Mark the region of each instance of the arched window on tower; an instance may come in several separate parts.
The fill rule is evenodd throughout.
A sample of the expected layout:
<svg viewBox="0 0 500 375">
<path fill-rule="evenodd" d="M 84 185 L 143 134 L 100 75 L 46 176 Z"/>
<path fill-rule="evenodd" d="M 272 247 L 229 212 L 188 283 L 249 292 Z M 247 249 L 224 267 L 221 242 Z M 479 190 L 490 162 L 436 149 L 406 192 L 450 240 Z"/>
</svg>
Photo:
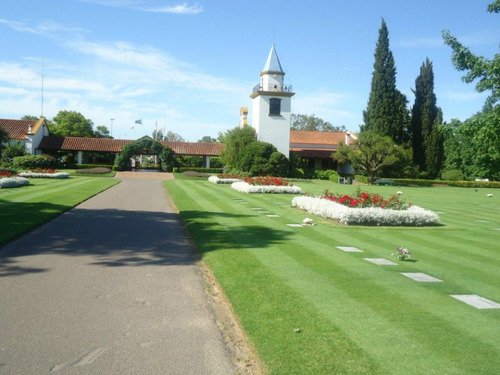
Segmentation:
<svg viewBox="0 0 500 375">
<path fill-rule="evenodd" d="M 269 109 L 269 115 L 277 116 L 281 115 L 281 99 L 273 98 L 272 97 L 269 101 L 270 104 Z"/>
</svg>

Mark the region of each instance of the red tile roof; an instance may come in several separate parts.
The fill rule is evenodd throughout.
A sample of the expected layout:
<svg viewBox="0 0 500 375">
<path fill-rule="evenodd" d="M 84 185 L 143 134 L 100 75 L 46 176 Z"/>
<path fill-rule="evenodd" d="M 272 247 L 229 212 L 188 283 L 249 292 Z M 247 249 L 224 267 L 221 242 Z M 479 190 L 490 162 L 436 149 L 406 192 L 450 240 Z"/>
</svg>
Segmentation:
<svg viewBox="0 0 500 375">
<path fill-rule="evenodd" d="M 292 148 L 294 143 L 295 144 L 328 145 L 333 146 L 333 145 L 337 146 L 340 141 L 344 141 L 345 139 L 346 132 L 328 132 L 308 131 L 290 130 L 290 143 Z"/>
<path fill-rule="evenodd" d="M 112 139 L 104 138 L 63 137 L 49 136 L 45 136 L 42 140 L 38 148 L 44 150 L 86 151 L 101 152 L 121 152 L 122 147 L 127 144 L 134 142 L 133 140 Z M 219 152 L 225 148 L 223 144 L 196 143 L 184 142 L 163 141 L 161 143 L 171 148 L 175 154 L 182 155 L 218 156 Z"/>
<path fill-rule="evenodd" d="M 18 140 L 26 140 L 26 135 L 28 131 L 30 125 L 33 129 L 39 120 L 18 120 L 4 119 L 0 119 L 0 127 L 4 128 L 8 135 L 9 139 Z"/>
</svg>

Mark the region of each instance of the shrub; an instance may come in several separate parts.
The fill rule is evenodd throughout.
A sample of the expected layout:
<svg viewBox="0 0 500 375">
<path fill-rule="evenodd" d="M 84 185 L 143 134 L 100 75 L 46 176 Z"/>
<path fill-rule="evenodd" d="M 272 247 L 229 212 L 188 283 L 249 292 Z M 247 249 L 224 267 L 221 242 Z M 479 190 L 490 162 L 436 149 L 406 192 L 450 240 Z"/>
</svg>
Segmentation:
<svg viewBox="0 0 500 375">
<path fill-rule="evenodd" d="M 24 156 L 21 156 L 13 158 L 13 164 L 16 168 L 23 169 L 50 168 L 56 168 L 58 164 L 57 160 L 53 157 L 48 155 L 28 155 Z"/>
<path fill-rule="evenodd" d="M 316 179 L 325 180 L 337 181 L 339 174 L 334 170 L 315 170 L 314 175 L 314 176 Z"/>
<path fill-rule="evenodd" d="M 463 175 L 461 171 L 457 169 L 452 169 L 454 170 L 444 170 L 442 173 L 442 178 L 443 180 L 458 181 L 463 180 Z"/>
<path fill-rule="evenodd" d="M 10 178 L 1 178 L 0 181 L 0 188 L 13 188 L 18 187 L 25 186 L 29 185 L 29 181 L 27 178 L 21 177 L 12 177 Z"/>
</svg>

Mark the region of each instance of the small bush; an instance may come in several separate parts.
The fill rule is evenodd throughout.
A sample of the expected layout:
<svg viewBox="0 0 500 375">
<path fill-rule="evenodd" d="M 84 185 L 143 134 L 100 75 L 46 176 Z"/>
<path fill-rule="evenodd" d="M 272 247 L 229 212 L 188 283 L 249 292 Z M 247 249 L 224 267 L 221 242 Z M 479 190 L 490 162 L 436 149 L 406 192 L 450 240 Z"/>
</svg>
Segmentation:
<svg viewBox="0 0 500 375">
<path fill-rule="evenodd" d="M 356 180 L 362 183 L 368 184 L 368 177 L 366 176 L 360 175 L 356 175 L 355 177 L 355 181 Z"/>
<path fill-rule="evenodd" d="M 95 168 L 80 169 L 75 172 L 77 174 L 103 174 L 111 172 L 111 168 L 97 167 Z"/>
<path fill-rule="evenodd" d="M 442 172 L 442 178 L 443 180 L 458 181 L 463 180 L 463 175 L 461 171 L 456 169 L 452 169 L 454 170 L 446 170 Z"/>
<path fill-rule="evenodd" d="M 314 176 L 316 179 L 325 180 L 337 181 L 339 176 L 337 172 L 334 170 L 315 170 Z"/>
<path fill-rule="evenodd" d="M 57 159 L 51 156 L 47 155 L 27 155 L 25 156 L 21 156 L 13 158 L 13 164 L 16 168 L 21 169 L 25 169 L 48 168 L 56 168 L 58 165 Z"/>
</svg>

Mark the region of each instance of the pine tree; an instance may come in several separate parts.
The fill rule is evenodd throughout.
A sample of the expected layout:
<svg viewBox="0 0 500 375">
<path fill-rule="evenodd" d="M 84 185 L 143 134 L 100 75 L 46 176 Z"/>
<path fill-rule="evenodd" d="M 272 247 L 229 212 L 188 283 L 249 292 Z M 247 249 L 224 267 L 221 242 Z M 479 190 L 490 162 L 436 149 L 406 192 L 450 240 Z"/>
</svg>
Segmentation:
<svg viewBox="0 0 500 375">
<path fill-rule="evenodd" d="M 419 167 L 420 171 L 425 171 L 429 173 L 429 177 L 437 177 L 441 168 L 443 140 L 438 125 L 442 123 L 442 115 L 441 111 L 437 106 L 436 96 L 434 92 L 434 76 L 432 62 L 427 58 L 420 68 L 420 73 L 415 82 L 415 102 L 413 107 L 410 128 L 410 134 L 412 143 L 414 164 Z"/>
<path fill-rule="evenodd" d="M 368 102 L 367 109 L 363 112 L 364 124 L 361 128 L 362 132 L 370 130 L 375 132 L 382 136 L 388 136 L 397 144 L 401 144 L 407 141 L 407 129 L 409 121 L 409 114 L 406 107 L 407 101 L 406 96 L 396 88 L 396 69 L 393 55 L 389 47 L 388 30 L 384 19 L 382 19 L 382 24 L 379 30 L 379 35 L 376 47 L 375 54 L 374 71 L 372 76 L 371 89 Z"/>
</svg>

